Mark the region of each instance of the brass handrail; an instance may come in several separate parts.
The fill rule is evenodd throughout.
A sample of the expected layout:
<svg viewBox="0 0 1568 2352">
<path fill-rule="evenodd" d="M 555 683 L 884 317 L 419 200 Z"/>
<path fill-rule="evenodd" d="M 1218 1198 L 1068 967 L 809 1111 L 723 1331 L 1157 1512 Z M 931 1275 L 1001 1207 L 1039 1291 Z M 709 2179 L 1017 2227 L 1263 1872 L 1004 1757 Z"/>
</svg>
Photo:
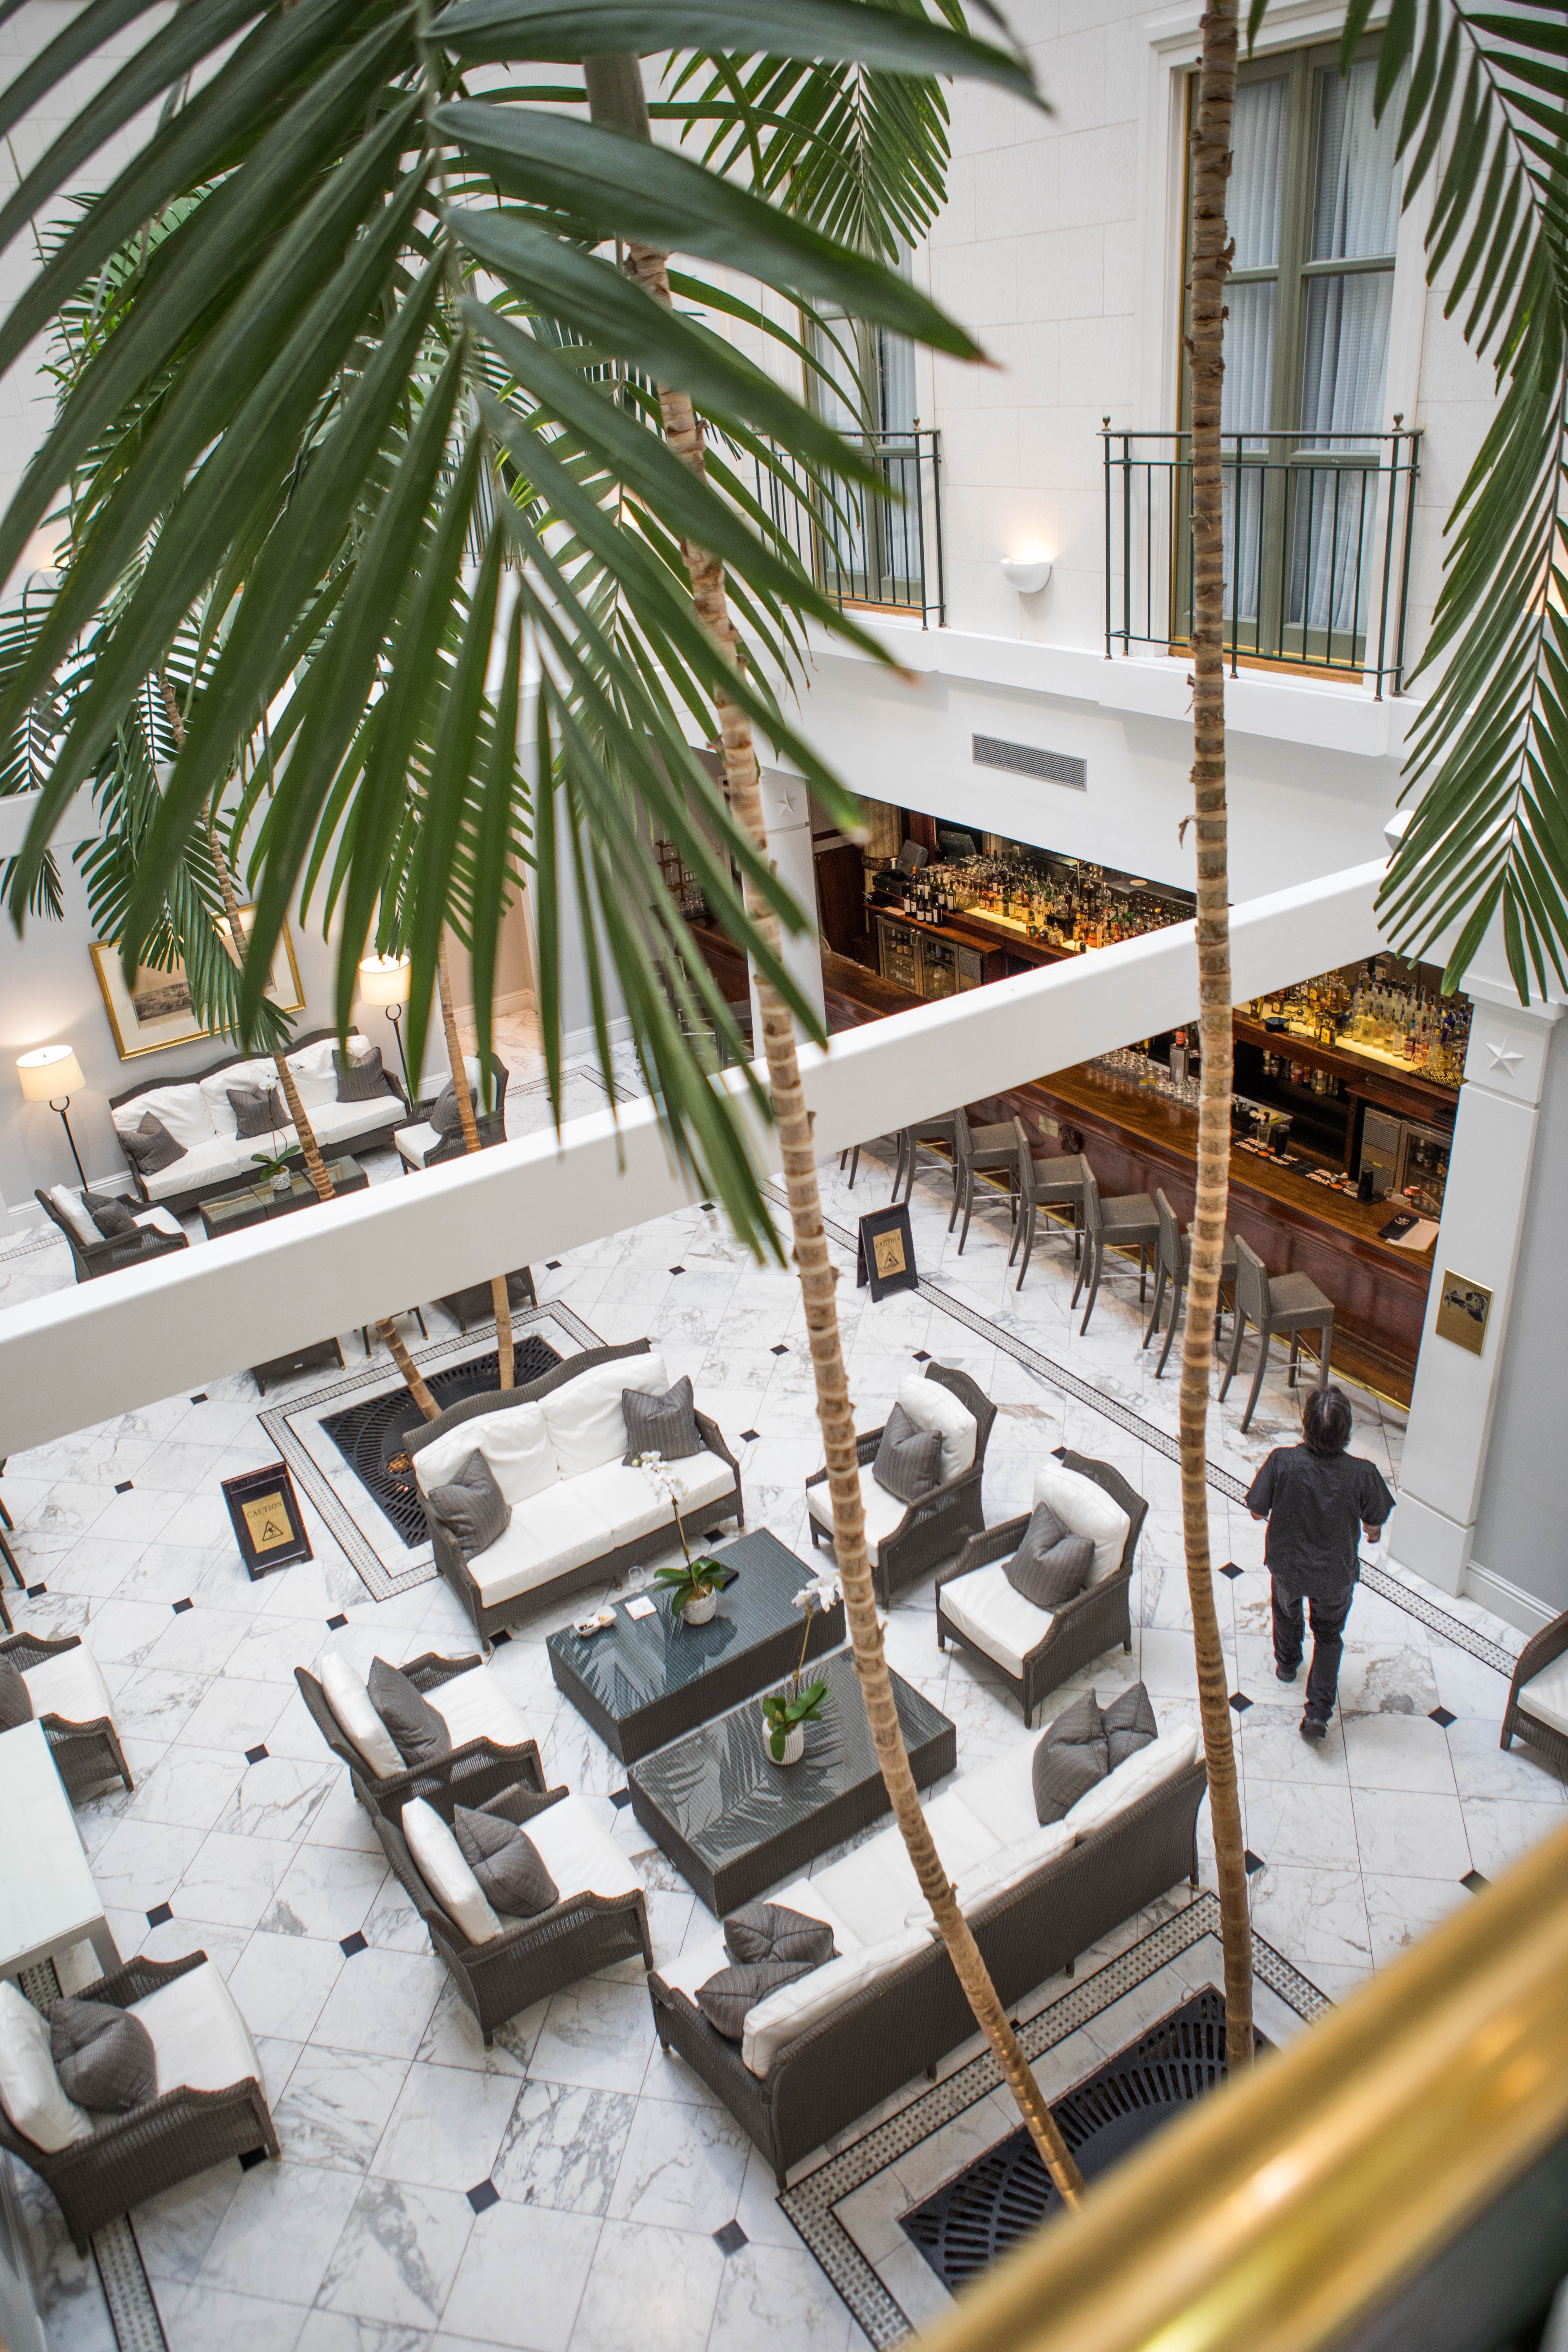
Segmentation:
<svg viewBox="0 0 1568 2352">
<path fill-rule="evenodd" d="M 924 2338 L 930 2352 L 1317 2352 L 1382 2305 L 1568 2129 L 1568 1829 L 1563 1829 L 1310 2032 L 1172 2125 L 1090 2192 L 1079 2217 L 1058 2216 L 963 2295 L 957 2312 Z"/>
</svg>

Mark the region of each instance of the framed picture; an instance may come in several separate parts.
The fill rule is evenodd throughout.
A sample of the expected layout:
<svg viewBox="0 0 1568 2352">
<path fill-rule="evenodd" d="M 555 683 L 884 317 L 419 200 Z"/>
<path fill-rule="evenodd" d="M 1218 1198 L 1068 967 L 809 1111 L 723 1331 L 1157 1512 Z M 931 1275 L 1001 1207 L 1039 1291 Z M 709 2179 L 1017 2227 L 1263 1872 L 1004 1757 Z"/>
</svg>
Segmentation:
<svg viewBox="0 0 1568 2352">
<path fill-rule="evenodd" d="M 1479 1357 L 1483 1351 L 1486 1330 L 1493 1295 L 1491 1289 L 1445 1270 L 1440 1278 L 1439 1302 L 1434 1326 L 1437 1334 Z"/>
<path fill-rule="evenodd" d="M 269 1465 L 244 1473 L 222 1482 L 222 1489 L 243 1562 L 252 1581 L 273 1571 L 313 1557 L 287 1465 L 280 1460 Z"/>
<path fill-rule="evenodd" d="M 122 1061 L 222 1033 L 210 1032 L 195 1015 L 183 965 L 178 962 L 169 971 L 141 967 L 133 987 L 127 990 L 117 948 L 110 942 L 93 942 L 90 952 L 119 1055 Z M 281 1013 L 302 1010 L 304 998 L 289 929 L 285 920 L 264 994 Z M 247 931 L 254 907 L 241 908 L 242 928 Z"/>
<path fill-rule="evenodd" d="M 873 1303 L 892 1293 L 919 1286 L 909 1209 L 906 1204 L 867 1213 L 858 1220 L 857 1286 L 869 1283 Z"/>
</svg>

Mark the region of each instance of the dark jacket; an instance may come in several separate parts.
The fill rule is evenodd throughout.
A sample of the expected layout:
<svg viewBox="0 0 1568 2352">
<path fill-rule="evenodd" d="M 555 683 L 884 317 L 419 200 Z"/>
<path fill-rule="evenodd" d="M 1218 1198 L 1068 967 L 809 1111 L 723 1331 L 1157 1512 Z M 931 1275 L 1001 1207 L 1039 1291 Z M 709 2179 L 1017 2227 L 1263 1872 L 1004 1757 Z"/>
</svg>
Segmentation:
<svg viewBox="0 0 1568 2352">
<path fill-rule="evenodd" d="M 1329 1601 L 1348 1594 L 1359 1573 L 1359 1534 L 1362 1522 L 1381 1528 L 1394 1507 L 1394 1498 L 1373 1464 L 1345 1453 L 1325 1456 L 1300 1445 L 1272 1450 L 1256 1476 L 1247 1499 L 1250 1511 L 1268 1517 L 1265 1558 L 1270 1575 L 1295 1594 Z"/>
</svg>

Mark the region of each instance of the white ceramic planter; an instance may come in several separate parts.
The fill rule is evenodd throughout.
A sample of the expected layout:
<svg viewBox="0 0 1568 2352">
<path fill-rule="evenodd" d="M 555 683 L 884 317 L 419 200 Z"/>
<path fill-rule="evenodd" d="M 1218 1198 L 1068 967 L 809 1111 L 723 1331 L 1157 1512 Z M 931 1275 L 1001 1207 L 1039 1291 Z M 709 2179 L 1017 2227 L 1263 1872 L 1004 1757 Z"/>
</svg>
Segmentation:
<svg viewBox="0 0 1568 2352">
<path fill-rule="evenodd" d="M 783 1757 L 775 1756 L 764 1717 L 764 1748 L 770 1761 L 782 1765 L 790 1765 L 801 1759 L 805 1749 L 805 1726 L 798 1724 L 793 1726 L 785 1735 Z"/>
<path fill-rule="evenodd" d="M 688 1624 L 704 1624 L 711 1620 L 717 1608 L 718 1597 L 716 1592 L 710 1590 L 703 1595 L 687 1599 L 682 1613 L 683 1621 Z"/>
</svg>

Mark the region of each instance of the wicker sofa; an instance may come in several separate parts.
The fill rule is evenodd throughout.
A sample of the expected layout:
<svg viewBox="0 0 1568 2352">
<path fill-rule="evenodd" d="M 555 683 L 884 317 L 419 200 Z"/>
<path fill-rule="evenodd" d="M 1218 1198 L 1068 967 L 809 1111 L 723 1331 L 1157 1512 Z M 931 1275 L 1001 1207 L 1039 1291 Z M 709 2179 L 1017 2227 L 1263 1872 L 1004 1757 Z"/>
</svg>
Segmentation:
<svg viewBox="0 0 1568 2352">
<path fill-rule="evenodd" d="M 994 1573 L 973 1581 L 1016 1551 L 1029 1523 L 1029 1514 L 1014 1517 L 971 1539 L 957 1562 L 937 1576 L 936 1626 L 939 1649 L 955 1643 L 1000 1675 L 1019 1700 L 1026 1726 L 1041 1700 L 1071 1675 L 1117 1643 L 1131 1651 L 1130 1589 L 1136 1551 L 1149 1506 L 1112 1465 L 1058 1448 L 1056 1456 L 1064 1469 L 1091 1482 L 1125 1515 L 1128 1524 L 1118 1563 L 1052 1614 L 1033 1608 Z M 1036 1502 L 1047 1498 L 1040 1491 L 1050 1476 L 1043 1467 L 1037 1484 Z"/>
<path fill-rule="evenodd" d="M 134 1787 L 113 1718 L 111 1696 L 97 1663 L 75 1634 L 50 1640 L 24 1631 L 0 1641 L 0 1651 L 20 1673 L 63 1784 L 73 1801 L 118 1777 L 130 1792 Z"/>
<path fill-rule="evenodd" d="M 664 1362 L 647 1339 L 584 1350 L 532 1382 L 466 1399 L 434 1420 L 404 1432 L 440 1572 L 453 1587 L 481 1639 L 488 1640 L 513 1618 L 587 1586 L 621 1580 L 627 1567 L 662 1550 L 675 1538 L 670 1510 L 646 1477 L 621 1461 L 628 1444 L 618 1400 L 625 1387 L 660 1394 L 669 1384 Z M 511 1523 L 497 1542 L 471 1560 L 430 1511 L 426 1488 L 450 1480 L 475 1449 L 485 1454 L 512 1510 Z M 706 1452 L 671 1465 L 682 1476 L 690 1500 L 680 1517 L 687 1532 L 700 1534 L 730 1516 L 744 1526 L 740 1468 L 713 1420 L 697 1411 Z M 540 1462 L 552 1450 L 557 1468 L 542 1484 L 519 1470 L 517 1448 L 527 1443 Z"/>
<path fill-rule="evenodd" d="M 1568 1771 L 1568 1612 L 1530 1638 L 1520 1654 L 1510 1684 L 1504 1713 L 1500 1745 L 1508 1749 L 1516 1735 L 1536 1748 L 1562 1771 Z"/>
<path fill-rule="evenodd" d="M 782 2189 L 790 2167 L 964 2042 L 975 2031 L 973 2016 L 919 1891 L 895 1826 L 814 1876 L 780 1890 L 773 1900 L 830 1924 L 841 1958 L 825 1964 L 843 1976 L 845 1999 L 781 2043 L 763 2039 L 762 2021 L 782 2002 L 810 2000 L 811 1975 L 771 1996 L 747 2019 L 747 2039 L 738 2044 L 716 2032 L 694 2000 L 696 1988 L 728 1963 L 719 1928 L 647 1978 L 660 2045 L 679 2054 L 720 2097 L 769 2160 Z M 1035 1824 L 1029 1768 L 1036 1741 L 1026 1737 L 995 1763 L 961 1779 L 926 1809 L 934 1836 L 1002 2003 L 1011 2006 L 1184 1876 L 1197 1885 L 1196 1820 L 1207 1777 L 1192 1733 L 1168 1735 L 1173 1769 L 1158 1785 L 1080 1833 L 1064 1822 L 1057 1839 Z M 1034 1849 L 1043 1857 L 1015 1875 L 1008 1858 Z"/>
<path fill-rule="evenodd" d="M 137 2014 L 153 2040 L 157 2068 L 156 2095 L 142 2106 L 91 2122 L 80 2109 L 83 2135 L 48 2151 L 23 2133 L 0 2105 L 0 2145 L 36 2172 L 57 2199 L 78 2253 L 86 2255 L 95 2231 L 143 2201 L 228 2158 L 262 2151 L 276 2160 L 280 2151 L 265 2095 L 261 2066 L 250 2033 L 216 1967 L 199 1950 L 170 1963 L 136 1958 L 122 1969 L 83 1988 L 79 1997 Z"/>
<path fill-rule="evenodd" d="M 562 1897 L 549 1909 L 476 1943 L 450 1917 L 420 1873 L 399 1821 L 376 1813 L 375 1827 L 388 1862 L 421 1916 L 437 1957 L 444 1960 L 489 2049 L 497 2029 L 513 2016 L 568 1984 L 626 1959 L 638 1959 L 650 1969 L 653 1958 L 642 1883 L 628 1857 L 599 1822 L 588 1801 L 562 1787 L 542 1790 L 520 1787 L 504 1791 L 476 1808 L 528 1828 Z M 462 1792 L 449 1786 L 421 1792 L 448 1827 Z"/>
<path fill-rule="evenodd" d="M 884 1430 L 879 1426 L 858 1438 L 857 1447 L 868 1557 L 879 1601 L 889 1607 L 893 1593 L 910 1585 L 962 1548 L 969 1535 L 984 1528 L 982 1491 L 984 1457 L 996 1411 L 969 1374 L 933 1361 L 925 1367 L 924 1383 L 914 1376 L 901 1383 L 898 1400 L 919 1427 L 945 1426 L 942 1483 L 906 1508 L 875 1481 L 872 1468 Z M 831 1505 L 826 1467 L 806 1480 L 808 1522 L 814 1549 L 832 1539 Z M 965 1413 L 973 1426 L 967 1438 L 959 1432 Z M 947 1400 L 961 1409 L 955 1417 Z"/>
<path fill-rule="evenodd" d="M 36 1188 L 35 1196 L 45 1213 L 64 1235 L 70 1248 L 78 1284 L 186 1248 L 189 1241 L 171 1211 L 162 1206 L 132 1211 L 137 1229 L 133 1234 L 100 1235 L 79 1192 L 72 1193 L 64 1186 L 47 1191 Z"/>
<path fill-rule="evenodd" d="M 478 1656 L 446 1658 L 428 1653 L 400 1668 L 445 1718 L 454 1743 L 451 1753 L 433 1764 L 405 1769 L 361 1685 L 359 1706 L 346 1721 L 339 1717 L 324 1683 L 331 1680 L 324 1663 L 320 1676 L 296 1666 L 295 1678 L 303 1701 L 331 1752 L 348 1768 L 356 1798 L 372 1812 L 396 1822 L 408 1798 L 450 1784 L 456 1801 L 477 1808 L 501 1790 L 521 1782 L 542 1791 L 545 1785 L 538 1746 L 524 1718 Z M 349 1724 L 368 1721 L 374 1726 L 372 1738 L 360 1746 Z"/>
</svg>

